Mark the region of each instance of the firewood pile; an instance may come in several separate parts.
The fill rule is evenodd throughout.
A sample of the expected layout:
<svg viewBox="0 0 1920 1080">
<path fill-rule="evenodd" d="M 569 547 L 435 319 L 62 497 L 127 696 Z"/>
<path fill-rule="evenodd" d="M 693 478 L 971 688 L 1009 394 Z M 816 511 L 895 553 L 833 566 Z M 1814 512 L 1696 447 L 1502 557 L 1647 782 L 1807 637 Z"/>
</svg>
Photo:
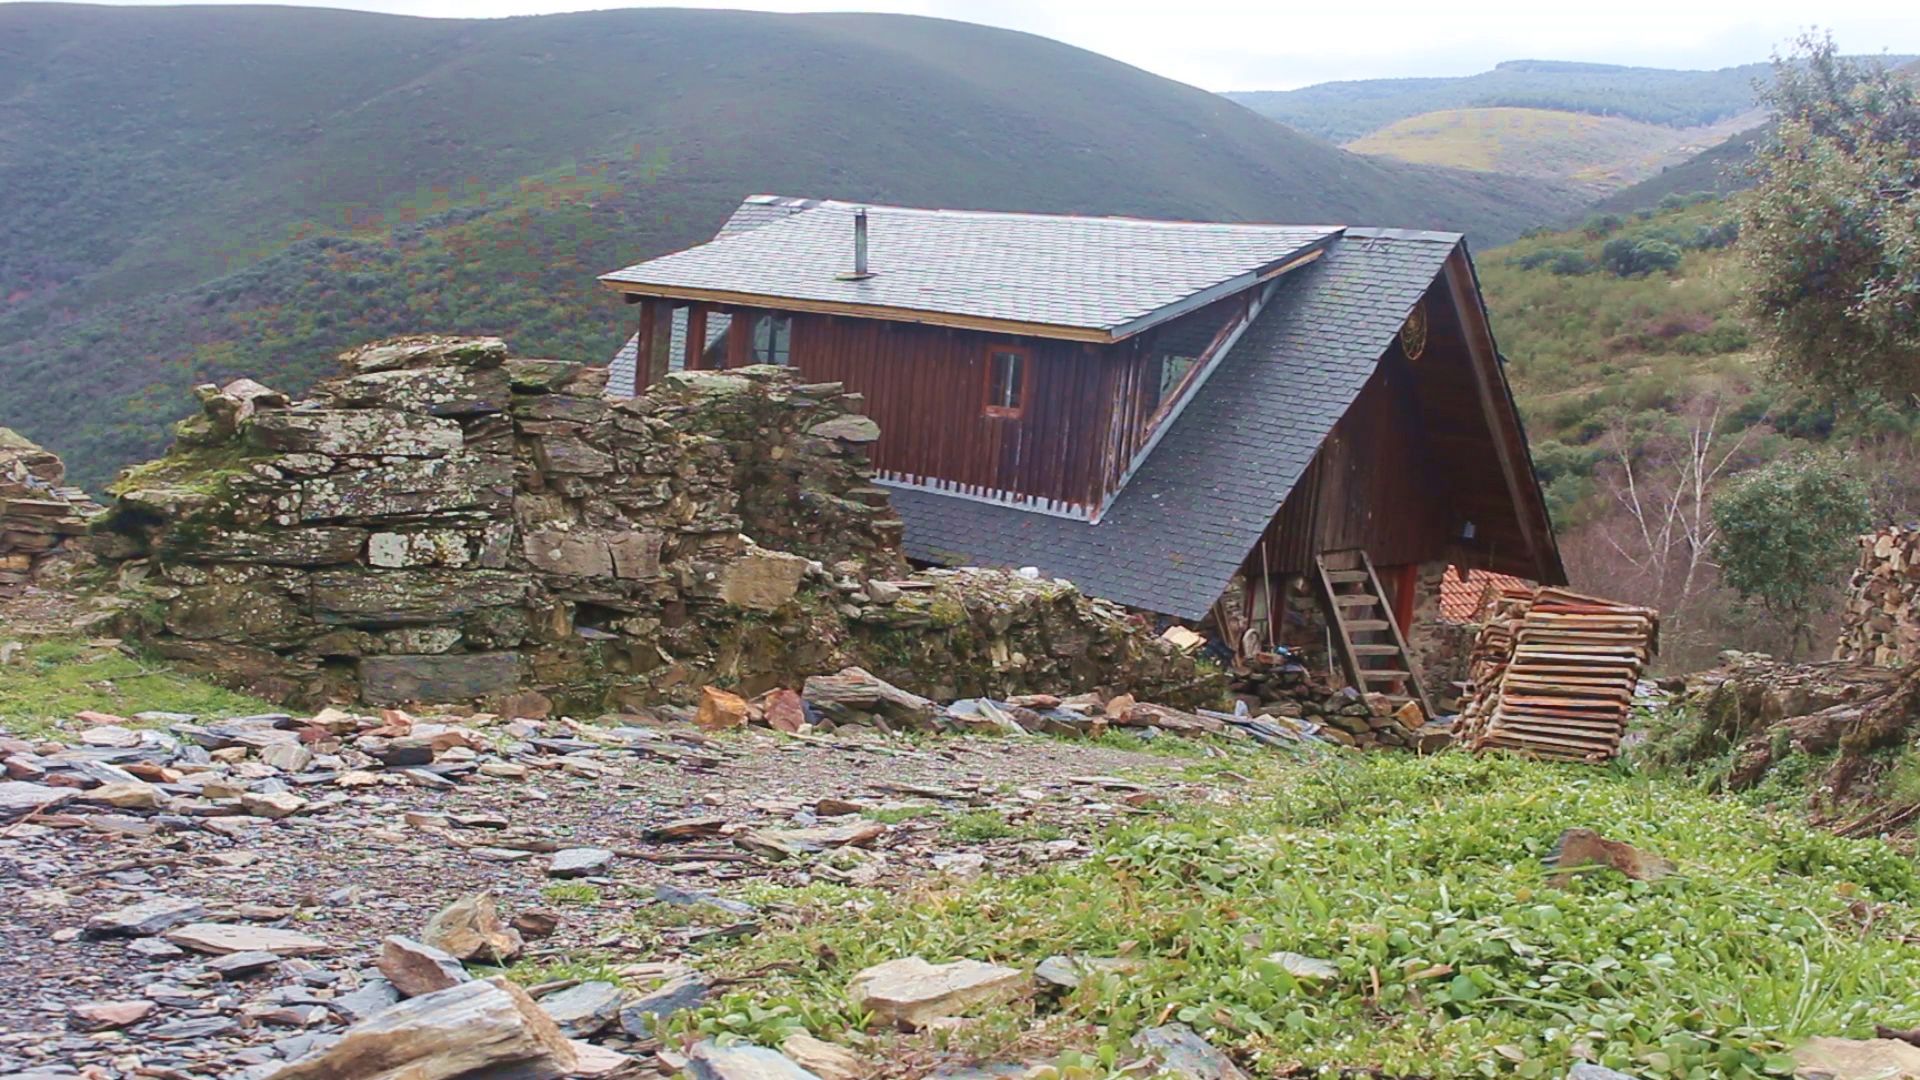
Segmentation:
<svg viewBox="0 0 1920 1080">
<path fill-rule="evenodd" d="M 1504 590 L 1495 602 L 1470 656 L 1470 690 L 1455 729 L 1456 739 L 1475 750 L 1506 749 L 1549 759 L 1596 762 L 1615 757 L 1629 718 L 1636 684 L 1657 646 L 1658 613 L 1651 609 L 1626 605 L 1555 588 Z"/>
<path fill-rule="evenodd" d="M 1920 528 L 1889 526 L 1858 538 L 1862 553 L 1851 578 L 1833 660 L 1854 661 L 1882 667 L 1899 667 L 1920 660 Z"/>
<path fill-rule="evenodd" d="M 74 537 L 87 533 L 87 518 L 101 511 L 80 489 L 64 485 L 65 470 L 60 458 L 6 428 L 0 428 L 0 598 L 16 594 L 29 584 L 37 567 Z"/>
</svg>

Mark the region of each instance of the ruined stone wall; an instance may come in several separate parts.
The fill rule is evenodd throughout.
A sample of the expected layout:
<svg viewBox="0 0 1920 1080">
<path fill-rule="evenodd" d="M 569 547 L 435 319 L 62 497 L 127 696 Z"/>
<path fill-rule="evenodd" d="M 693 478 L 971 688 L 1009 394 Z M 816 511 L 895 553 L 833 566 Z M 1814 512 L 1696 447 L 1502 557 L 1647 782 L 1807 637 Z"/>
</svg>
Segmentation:
<svg viewBox="0 0 1920 1080">
<path fill-rule="evenodd" d="M 1920 660 L 1920 529 L 1888 526 L 1858 538 L 1860 557 L 1850 579 L 1833 657 L 1836 661 L 1854 661 L 1884 667 L 1901 667 Z"/>
<path fill-rule="evenodd" d="M 82 490 L 65 485 L 65 470 L 61 459 L 11 430 L 0 426 L 0 598 L 16 595 L 49 573 L 50 567 L 76 552 L 72 539 L 87 532 L 87 520 L 101 510 Z"/>
<path fill-rule="evenodd" d="M 790 369 L 676 373 L 639 398 L 612 403 L 602 397 L 604 371 L 555 361 L 511 359 L 497 339 L 411 338 L 364 347 L 342 357 L 348 371 L 297 404 L 252 381 L 200 389 L 204 414 L 182 424 L 169 456 L 123 474 L 95 546 L 117 565 L 131 630 L 162 655 L 278 701 L 460 701 L 534 687 L 578 709 L 688 699 L 707 683 L 755 691 L 854 663 L 929 696 L 1137 685 L 1172 698 L 1213 693 L 1204 674 L 1123 618 L 1064 586 L 954 573 L 905 582 L 897 520 L 871 479 L 862 447 L 879 433 L 839 384 L 804 385 Z"/>
</svg>

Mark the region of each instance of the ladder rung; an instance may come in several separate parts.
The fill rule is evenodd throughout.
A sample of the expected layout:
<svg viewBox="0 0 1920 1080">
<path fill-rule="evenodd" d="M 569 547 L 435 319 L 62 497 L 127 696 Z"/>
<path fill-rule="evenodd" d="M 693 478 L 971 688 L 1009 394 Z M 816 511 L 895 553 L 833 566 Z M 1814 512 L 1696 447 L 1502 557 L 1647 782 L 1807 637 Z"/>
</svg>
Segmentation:
<svg viewBox="0 0 1920 1080">
<path fill-rule="evenodd" d="M 1329 582 L 1337 584 L 1342 583 L 1352 583 L 1367 582 L 1370 576 L 1363 570 L 1327 570 L 1325 573 Z"/>
<path fill-rule="evenodd" d="M 1361 619 L 1359 620 L 1345 620 L 1344 625 L 1348 631 L 1380 631 L 1387 630 L 1390 625 L 1385 619 Z"/>
<path fill-rule="evenodd" d="M 1369 593 L 1337 595 L 1334 602 L 1344 606 L 1370 606 L 1378 604 L 1378 598 Z"/>
<path fill-rule="evenodd" d="M 1371 669 L 1361 668 L 1359 673 L 1365 681 L 1402 681 L 1410 677 L 1410 672 L 1398 669 Z"/>
<path fill-rule="evenodd" d="M 1351 646 L 1356 656 L 1399 656 L 1401 651 L 1398 645 L 1357 643 Z"/>
</svg>

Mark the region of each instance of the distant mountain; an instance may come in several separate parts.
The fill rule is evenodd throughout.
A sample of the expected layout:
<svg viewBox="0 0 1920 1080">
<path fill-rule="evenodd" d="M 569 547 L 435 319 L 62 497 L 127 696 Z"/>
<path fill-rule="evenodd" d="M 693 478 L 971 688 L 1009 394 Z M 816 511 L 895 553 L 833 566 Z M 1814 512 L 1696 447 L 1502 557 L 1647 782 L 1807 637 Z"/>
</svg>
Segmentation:
<svg viewBox="0 0 1920 1080">
<path fill-rule="evenodd" d="M 1679 70 L 1554 61 L 1519 60 L 1500 63 L 1493 70 L 1465 77 L 1356 80 L 1324 83 L 1289 91 L 1232 92 L 1226 96 L 1286 125 L 1342 144 L 1404 119 L 1443 109 L 1509 107 L 1552 110 L 1623 118 L 1668 127 L 1694 127 L 1714 123 L 1755 108 L 1755 82 L 1769 75 L 1770 64 L 1756 63 L 1715 70 Z"/>
<path fill-rule="evenodd" d="M 624 313 L 592 280 L 596 272 L 704 239 L 743 194 L 764 191 L 940 206 L 1453 228 L 1491 245 L 1579 206 L 1580 193 L 1554 183 L 1414 166 L 1347 153 L 1204 92 L 1041 37 L 919 17 L 638 9 L 497 20 L 427 20 L 313 8 L 0 5 L 0 420 L 61 451 L 88 484 L 164 441 L 164 422 L 186 412 L 191 383 L 247 372 L 295 389 L 326 371 L 336 350 L 374 334 L 437 328 L 505 333 L 520 353 L 598 359 L 624 334 Z"/>
<path fill-rule="evenodd" d="M 1438 110 L 1399 120 L 1345 145 L 1348 150 L 1420 164 L 1441 165 L 1565 182 L 1599 195 L 1625 187 L 1683 162 L 1764 120 L 1765 114 L 1755 108 L 1704 126 L 1677 128 L 1592 113 L 1501 106 L 1483 108 Z"/>
</svg>

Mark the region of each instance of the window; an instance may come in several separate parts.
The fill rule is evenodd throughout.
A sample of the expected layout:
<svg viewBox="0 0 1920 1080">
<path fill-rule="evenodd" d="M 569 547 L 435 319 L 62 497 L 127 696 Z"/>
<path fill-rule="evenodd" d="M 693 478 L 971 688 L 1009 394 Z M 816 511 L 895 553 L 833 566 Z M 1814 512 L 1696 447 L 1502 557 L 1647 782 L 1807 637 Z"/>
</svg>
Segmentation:
<svg viewBox="0 0 1920 1080">
<path fill-rule="evenodd" d="M 1024 380 L 1030 357 L 1028 350 L 1018 347 L 995 346 L 989 350 L 987 393 L 984 412 L 989 416 L 1016 418 L 1021 415 L 1024 403 Z"/>
<path fill-rule="evenodd" d="M 1160 376 L 1156 402 L 1165 401 L 1171 398 L 1197 362 L 1196 357 L 1164 354 L 1160 357 Z"/>
<path fill-rule="evenodd" d="M 753 343 L 754 362 L 790 366 L 791 337 L 792 325 L 790 316 L 779 314 L 768 314 L 760 317 L 755 324 Z"/>
</svg>

